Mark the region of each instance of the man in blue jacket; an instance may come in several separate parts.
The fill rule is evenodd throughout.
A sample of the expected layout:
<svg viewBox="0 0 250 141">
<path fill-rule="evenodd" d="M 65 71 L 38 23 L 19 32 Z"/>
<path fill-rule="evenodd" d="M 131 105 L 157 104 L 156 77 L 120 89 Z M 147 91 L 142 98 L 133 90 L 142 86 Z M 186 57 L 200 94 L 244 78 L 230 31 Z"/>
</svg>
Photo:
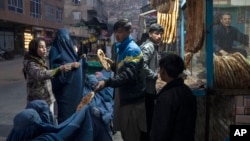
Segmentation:
<svg viewBox="0 0 250 141">
<path fill-rule="evenodd" d="M 143 71 L 143 55 L 141 50 L 139 46 L 135 43 L 130 35 L 130 32 L 132 25 L 127 19 L 121 19 L 115 23 L 113 28 L 115 37 L 117 41 L 116 48 L 116 60 L 114 64 L 112 60 L 106 59 L 113 67 L 114 72 L 116 72 L 115 76 L 103 81 L 99 81 L 97 88 L 95 91 L 99 91 L 105 87 L 109 87 L 118 88 L 118 93 L 115 94 L 115 99 L 114 122 L 114 130 L 121 131 L 122 137 L 124 141 L 139 141 L 144 139 L 141 138 L 146 131 L 146 116 L 144 103 L 144 99 L 145 81 Z"/>
</svg>

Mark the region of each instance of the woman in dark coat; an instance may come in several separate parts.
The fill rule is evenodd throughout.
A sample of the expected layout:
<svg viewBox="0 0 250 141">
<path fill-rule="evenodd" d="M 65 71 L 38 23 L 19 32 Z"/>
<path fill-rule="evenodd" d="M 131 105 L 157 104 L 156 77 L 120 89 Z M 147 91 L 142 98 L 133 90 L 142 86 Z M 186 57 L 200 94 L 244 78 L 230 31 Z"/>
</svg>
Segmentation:
<svg viewBox="0 0 250 141">
<path fill-rule="evenodd" d="M 161 79 L 167 83 L 158 94 L 154 110 L 151 132 L 150 137 L 151 141 L 194 141 L 195 130 L 196 116 L 197 110 L 196 99 L 189 87 L 184 84 L 184 80 L 180 77 L 179 77 L 185 68 L 183 60 L 178 56 L 174 54 L 168 54 L 161 58 L 159 65 L 161 70 L 159 71 Z"/>
<path fill-rule="evenodd" d="M 54 79 L 52 81 L 52 89 L 55 95 L 56 100 L 58 105 L 58 123 L 59 123 L 65 120 L 69 117 L 75 112 L 76 108 L 80 101 L 82 96 L 83 81 L 82 78 L 82 67 L 79 66 L 82 64 L 82 59 L 78 58 L 78 56 L 75 49 L 74 50 L 74 45 L 70 37 L 69 32 L 65 29 L 59 29 L 54 40 L 50 51 L 49 58 L 50 66 L 51 68 L 55 68 L 59 66 L 60 65 L 68 63 L 72 63 L 75 65 L 74 67 L 70 72 L 62 73 Z"/>
</svg>

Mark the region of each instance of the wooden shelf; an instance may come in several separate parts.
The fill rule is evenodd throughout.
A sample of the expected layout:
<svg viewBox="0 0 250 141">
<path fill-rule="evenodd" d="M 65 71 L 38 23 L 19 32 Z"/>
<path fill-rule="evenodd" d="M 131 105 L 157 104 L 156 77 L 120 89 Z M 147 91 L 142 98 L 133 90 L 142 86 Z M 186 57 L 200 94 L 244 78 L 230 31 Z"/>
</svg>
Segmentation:
<svg viewBox="0 0 250 141">
<path fill-rule="evenodd" d="M 210 94 L 221 95 L 236 96 L 250 96 L 250 89 L 213 89 L 210 93 Z"/>
</svg>

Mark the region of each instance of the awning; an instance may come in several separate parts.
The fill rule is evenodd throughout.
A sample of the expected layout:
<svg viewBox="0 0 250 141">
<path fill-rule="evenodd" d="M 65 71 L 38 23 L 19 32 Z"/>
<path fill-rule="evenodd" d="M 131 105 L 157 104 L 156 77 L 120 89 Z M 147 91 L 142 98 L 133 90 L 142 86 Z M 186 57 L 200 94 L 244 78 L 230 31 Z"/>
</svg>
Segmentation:
<svg viewBox="0 0 250 141">
<path fill-rule="evenodd" d="M 176 1 L 178 0 L 151 0 L 150 3 L 151 7 L 157 10 L 158 12 L 163 13 L 169 13 L 167 12 L 171 11 L 171 5 Z"/>
<path fill-rule="evenodd" d="M 149 11 L 139 14 L 141 15 L 139 16 L 144 16 L 145 15 L 156 12 L 156 10 L 154 9 Z"/>
<path fill-rule="evenodd" d="M 86 22 L 86 26 L 90 29 L 94 29 L 99 33 L 101 33 L 101 30 L 107 30 L 110 35 L 110 33 L 111 31 L 109 26 L 106 22 L 95 16 L 93 17 L 88 21 Z"/>
<path fill-rule="evenodd" d="M 86 25 L 101 25 L 105 24 L 105 22 L 99 18 L 95 16 L 93 17 L 88 21 L 87 20 Z"/>
</svg>

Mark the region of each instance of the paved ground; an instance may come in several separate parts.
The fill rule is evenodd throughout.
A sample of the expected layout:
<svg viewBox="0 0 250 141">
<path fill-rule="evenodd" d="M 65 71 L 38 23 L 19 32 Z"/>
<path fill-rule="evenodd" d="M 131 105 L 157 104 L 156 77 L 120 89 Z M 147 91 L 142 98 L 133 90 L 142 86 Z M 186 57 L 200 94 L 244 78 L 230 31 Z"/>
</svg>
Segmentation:
<svg viewBox="0 0 250 141">
<path fill-rule="evenodd" d="M 0 59 L 0 69 L 1 67 L 0 74 L 0 141 L 5 141 L 7 136 L 9 133 L 12 127 L 12 121 L 15 115 L 23 109 L 24 109 L 26 103 L 25 96 L 26 98 L 25 89 L 25 81 L 22 74 L 22 56 L 17 56 L 12 60 L 6 60 Z M 119 132 L 113 136 L 113 140 L 116 141 L 122 141 L 121 137 Z"/>
</svg>

